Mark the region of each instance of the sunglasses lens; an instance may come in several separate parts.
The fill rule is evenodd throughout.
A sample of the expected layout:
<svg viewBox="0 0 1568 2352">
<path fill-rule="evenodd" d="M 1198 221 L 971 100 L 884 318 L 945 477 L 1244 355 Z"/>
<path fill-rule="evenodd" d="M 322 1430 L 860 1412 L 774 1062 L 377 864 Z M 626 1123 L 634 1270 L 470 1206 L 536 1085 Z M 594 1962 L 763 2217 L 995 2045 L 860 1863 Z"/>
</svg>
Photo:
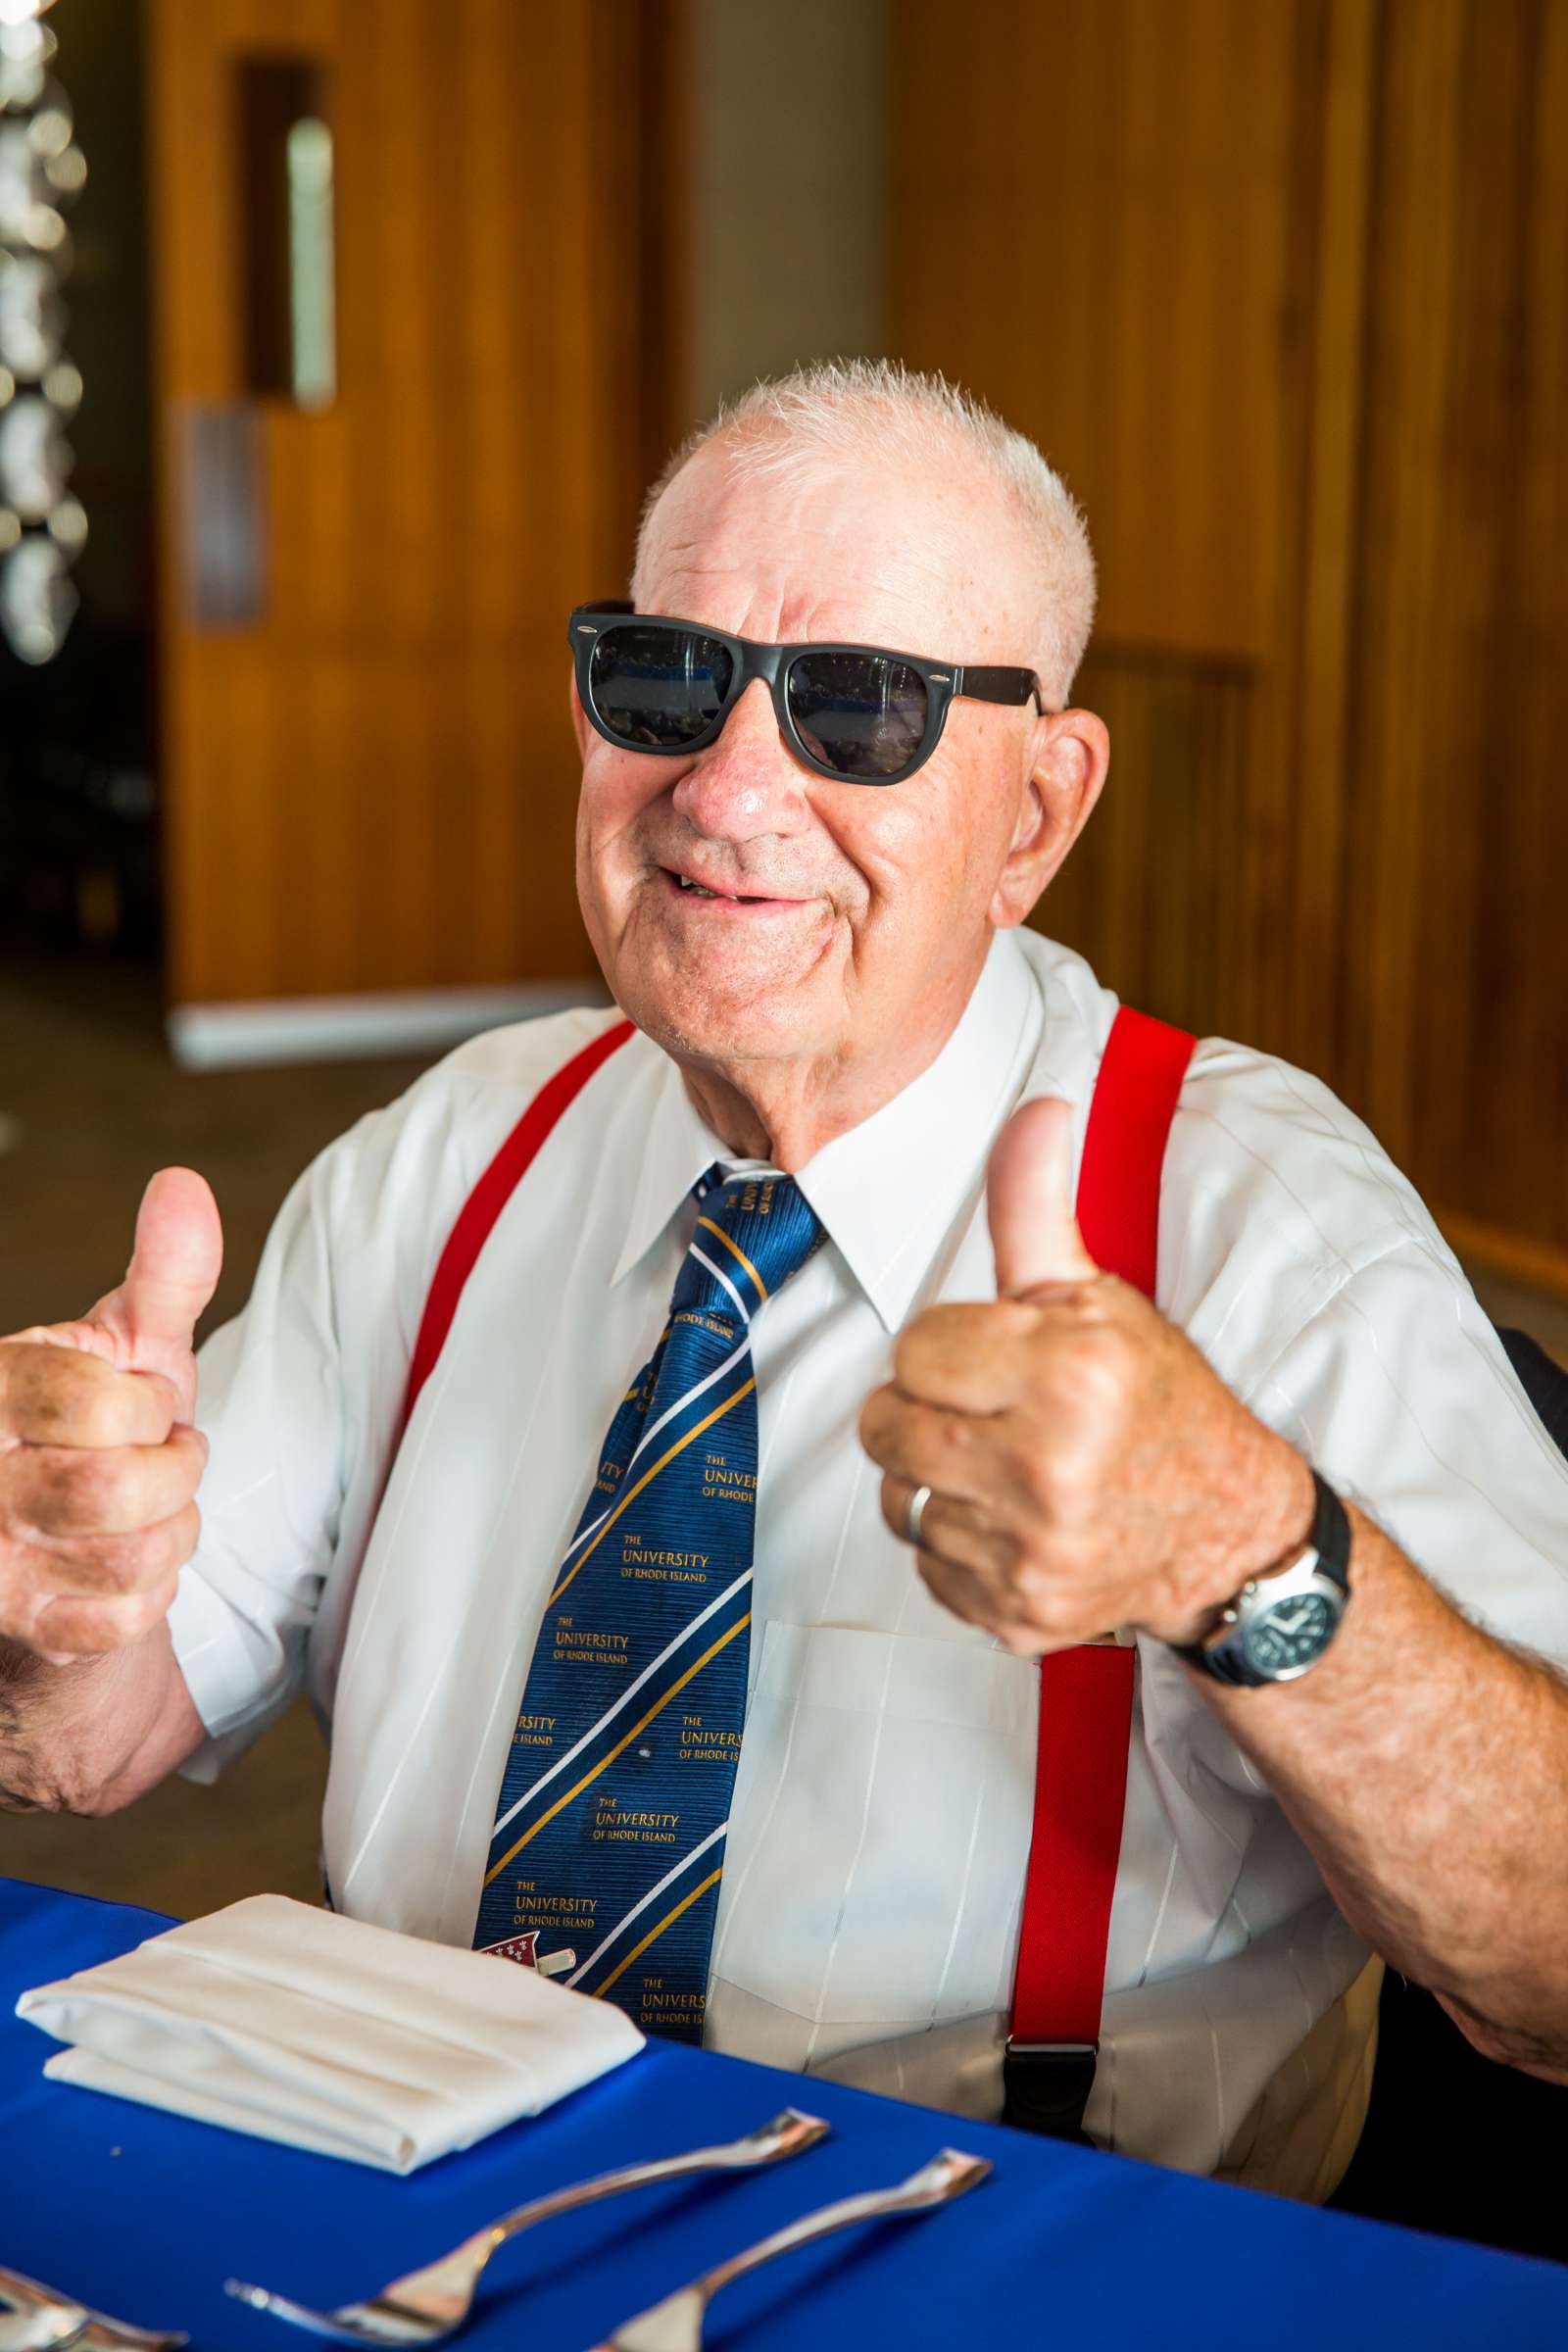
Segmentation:
<svg viewBox="0 0 1568 2352">
<path fill-rule="evenodd" d="M 929 704 L 925 681 L 906 664 L 885 657 L 848 652 L 800 655 L 790 666 L 787 690 L 792 721 L 812 756 L 845 779 L 887 780 L 900 775 L 917 756 L 926 733 Z"/>
<path fill-rule="evenodd" d="M 632 622 L 604 628 L 595 645 L 589 664 L 590 689 L 596 714 L 615 738 L 631 748 L 670 752 L 699 741 L 717 721 L 730 684 L 734 662 L 724 645 L 689 629 Z"/>
</svg>

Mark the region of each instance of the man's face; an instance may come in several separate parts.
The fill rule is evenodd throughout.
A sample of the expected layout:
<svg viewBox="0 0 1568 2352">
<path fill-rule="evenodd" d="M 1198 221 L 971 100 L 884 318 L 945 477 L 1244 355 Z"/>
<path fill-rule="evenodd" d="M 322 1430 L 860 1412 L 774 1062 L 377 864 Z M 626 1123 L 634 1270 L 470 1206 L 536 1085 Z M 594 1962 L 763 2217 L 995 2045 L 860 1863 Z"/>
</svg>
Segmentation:
<svg viewBox="0 0 1568 2352">
<path fill-rule="evenodd" d="M 584 761 L 576 870 L 585 923 L 615 999 L 643 1029 L 683 1059 L 717 1065 L 789 1058 L 833 1067 L 883 1057 L 920 1066 L 942 1045 L 966 998 L 991 937 L 993 903 L 1026 792 L 1033 711 L 956 701 L 936 754 L 906 782 L 880 787 L 834 781 L 804 768 L 782 741 L 765 684 L 749 686 L 713 745 L 681 759 L 623 752 L 604 741 L 576 711 Z M 1034 664 L 1022 603 L 1009 611 L 1005 586 L 1023 574 L 1020 547 L 988 485 L 970 481 L 960 463 L 919 476 L 826 459 L 782 478 L 737 475 L 722 441 L 700 452 L 659 502 L 645 550 L 638 608 L 762 641 L 845 640 L 955 662 Z M 683 876 L 721 896 L 683 891 Z"/>
</svg>

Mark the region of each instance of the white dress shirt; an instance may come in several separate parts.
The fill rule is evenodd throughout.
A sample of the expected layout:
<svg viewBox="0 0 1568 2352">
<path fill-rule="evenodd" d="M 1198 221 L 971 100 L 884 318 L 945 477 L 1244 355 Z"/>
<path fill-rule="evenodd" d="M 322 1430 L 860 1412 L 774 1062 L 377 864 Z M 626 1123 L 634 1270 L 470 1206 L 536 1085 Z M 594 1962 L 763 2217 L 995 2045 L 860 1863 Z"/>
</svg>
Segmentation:
<svg viewBox="0 0 1568 2352">
<path fill-rule="evenodd" d="M 269 1240 L 249 1307 L 202 1350 L 200 1420 L 211 1441 L 202 1538 L 172 1616 L 179 1660 L 211 1738 L 192 1769 L 208 1775 L 278 1712 L 303 1680 L 332 1736 L 323 1861 L 340 1909 L 427 1938 L 468 1942 L 503 1767 L 542 1609 L 625 1384 L 654 1351 L 695 1214 L 689 1188 L 721 1152 L 665 1054 L 640 1034 L 609 1058 L 557 1126 L 485 1245 L 396 1462 L 389 1464 L 414 1339 L 439 1252 L 473 1183 L 543 1081 L 618 1015 L 595 1008 L 494 1031 L 463 1048 L 326 1150 L 293 1188 Z M 975 2115 L 995 2115 L 1031 1825 L 1038 1672 L 940 1607 L 880 1519 L 878 1477 L 855 1438 L 860 1402 L 889 1373 L 892 1334 L 931 1300 L 995 1296 L 982 1188 L 989 1146 L 1020 1098 L 1054 1093 L 1075 1105 L 1077 1150 L 1116 1002 L 1078 956 L 1029 932 L 1000 935 L 957 1030 L 923 1076 L 798 1173 L 830 1240 L 756 1319 L 760 1464 L 750 1697 L 713 1943 L 707 2044 Z M 1484 1626 L 1561 1660 L 1568 1657 L 1568 1476 L 1428 1212 L 1368 1133 L 1315 1079 L 1241 1045 L 1204 1040 L 1184 1083 L 1161 1188 L 1158 1303 L 1259 1416 L 1290 1439 Z M 1376 1975 L 1279 1807 L 1171 1654 L 1142 1639 L 1126 1817 L 1110 1928 L 1103 2034 L 1088 2130 L 1124 2152 L 1307 2194 L 1326 2194 L 1350 2151 L 1365 2102 Z"/>
</svg>

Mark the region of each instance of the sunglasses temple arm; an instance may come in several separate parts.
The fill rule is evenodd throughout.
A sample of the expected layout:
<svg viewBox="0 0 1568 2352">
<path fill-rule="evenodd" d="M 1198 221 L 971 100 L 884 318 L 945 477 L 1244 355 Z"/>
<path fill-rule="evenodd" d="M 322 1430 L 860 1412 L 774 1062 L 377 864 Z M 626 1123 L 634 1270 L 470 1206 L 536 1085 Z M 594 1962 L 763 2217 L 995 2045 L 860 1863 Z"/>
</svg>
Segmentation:
<svg viewBox="0 0 1568 2352">
<path fill-rule="evenodd" d="M 1014 707 L 1025 705 L 1032 700 L 1041 715 L 1048 713 L 1037 672 L 1017 667 L 969 666 L 955 670 L 951 694 Z"/>
</svg>

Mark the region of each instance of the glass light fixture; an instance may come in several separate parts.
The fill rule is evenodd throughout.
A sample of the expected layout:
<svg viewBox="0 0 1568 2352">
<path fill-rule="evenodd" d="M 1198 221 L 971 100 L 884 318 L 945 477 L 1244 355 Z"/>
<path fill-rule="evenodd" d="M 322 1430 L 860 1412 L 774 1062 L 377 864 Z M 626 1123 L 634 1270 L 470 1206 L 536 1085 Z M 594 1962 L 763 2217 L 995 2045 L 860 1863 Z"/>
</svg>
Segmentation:
<svg viewBox="0 0 1568 2352">
<path fill-rule="evenodd" d="M 58 654 L 78 602 L 67 568 L 87 537 L 86 513 L 68 488 L 74 459 L 63 428 L 83 395 L 82 376 L 62 349 L 65 318 L 59 287 L 71 260 L 65 210 L 86 179 L 86 163 L 74 139 L 71 102 L 49 72 L 59 45 L 41 19 L 52 0 L 0 0 L 0 631 L 21 660 L 40 664 Z"/>
</svg>

